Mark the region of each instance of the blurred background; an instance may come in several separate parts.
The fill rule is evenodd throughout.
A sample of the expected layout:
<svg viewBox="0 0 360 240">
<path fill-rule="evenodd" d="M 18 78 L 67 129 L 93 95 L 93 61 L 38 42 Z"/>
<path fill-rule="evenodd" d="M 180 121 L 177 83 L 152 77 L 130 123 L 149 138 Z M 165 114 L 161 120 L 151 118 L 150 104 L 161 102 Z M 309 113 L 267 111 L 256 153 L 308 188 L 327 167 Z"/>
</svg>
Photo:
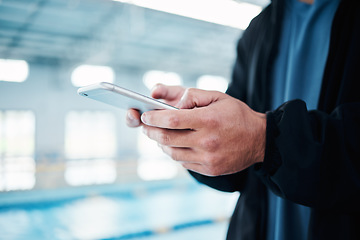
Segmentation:
<svg viewBox="0 0 360 240">
<path fill-rule="evenodd" d="M 125 111 L 78 96 L 76 92 L 78 88 L 96 82 L 107 81 L 149 95 L 152 87 L 157 83 L 226 91 L 235 57 L 236 43 L 249 22 L 268 4 L 268 0 L 117 0 L 0 0 L 0 239 L 81 239 L 216 240 L 225 238 L 228 223 L 239 193 L 222 193 L 196 183 L 184 169 L 162 153 L 153 142 L 141 133 L 141 129 L 129 129 L 125 123 Z"/>
</svg>

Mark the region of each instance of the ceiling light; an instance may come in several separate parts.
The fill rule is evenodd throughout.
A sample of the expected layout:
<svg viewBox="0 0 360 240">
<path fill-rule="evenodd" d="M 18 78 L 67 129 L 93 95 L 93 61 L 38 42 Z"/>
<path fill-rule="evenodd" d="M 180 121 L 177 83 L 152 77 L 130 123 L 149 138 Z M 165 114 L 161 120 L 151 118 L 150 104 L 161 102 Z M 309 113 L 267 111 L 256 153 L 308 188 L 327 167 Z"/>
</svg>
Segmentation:
<svg viewBox="0 0 360 240">
<path fill-rule="evenodd" d="M 74 69 L 71 76 L 71 80 L 74 86 L 79 87 L 80 87 L 100 82 L 108 82 L 112 83 L 114 82 L 115 74 L 112 68 L 107 66 L 85 65 L 81 65 Z"/>
<path fill-rule="evenodd" d="M 19 82 L 24 82 L 27 78 L 29 74 L 29 66 L 27 62 L 23 60 L 22 60 L 1 59 L 0 60 L 0 81 Z"/>
<path fill-rule="evenodd" d="M 132 4 L 138 6 L 165 12 L 182 16 L 200 20 L 223 25 L 241 29 L 245 29 L 253 18 L 260 13 L 262 9 L 261 7 L 253 4 L 237 2 L 230 0 L 113 0 L 115 1 Z"/>
<path fill-rule="evenodd" d="M 172 72 L 166 72 L 154 70 L 153 70 L 146 72 L 143 77 L 143 81 L 147 88 L 151 90 L 155 85 L 160 83 L 161 84 L 173 86 L 176 85 L 182 85 L 182 80 L 180 76 L 176 73 Z"/>
</svg>

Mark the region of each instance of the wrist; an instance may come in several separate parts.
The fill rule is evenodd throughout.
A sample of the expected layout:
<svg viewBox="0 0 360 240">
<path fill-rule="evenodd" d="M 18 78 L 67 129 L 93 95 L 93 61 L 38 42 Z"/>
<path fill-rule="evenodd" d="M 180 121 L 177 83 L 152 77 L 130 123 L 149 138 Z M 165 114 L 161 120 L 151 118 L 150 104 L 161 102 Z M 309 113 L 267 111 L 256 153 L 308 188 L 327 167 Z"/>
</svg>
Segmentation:
<svg viewBox="0 0 360 240">
<path fill-rule="evenodd" d="M 255 112 L 256 114 L 257 120 L 255 133 L 254 146 L 253 158 L 254 164 L 256 163 L 260 163 L 264 161 L 265 154 L 266 140 L 266 131 L 267 121 L 266 114 Z"/>
</svg>

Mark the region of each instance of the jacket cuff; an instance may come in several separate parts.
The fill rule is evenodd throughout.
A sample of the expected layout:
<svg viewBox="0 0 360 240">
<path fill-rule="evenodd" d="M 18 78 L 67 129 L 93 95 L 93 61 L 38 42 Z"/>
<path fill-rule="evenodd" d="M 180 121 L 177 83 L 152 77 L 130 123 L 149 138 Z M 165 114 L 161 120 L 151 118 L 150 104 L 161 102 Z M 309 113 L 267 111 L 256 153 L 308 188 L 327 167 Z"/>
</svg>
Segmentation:
<svg viewBox="0 0 360 240">
<path fill-rule="evenodd" d="M 255 167 L 256 173 L 262 177 L 274 175 L 278 168 L 281 166 L 282 162 L 280 153 L 276 145 L 276 139 L 279 135 L 279 130 L 277 126 L 278 119 L 281 118 L 282 111 L 277 111 L 275 112 L 267 112 L 266 115 L 267 120 L 266 127 L 266 137 L 265 154 L 263 163 L 256 164 Z"/>
</svg>

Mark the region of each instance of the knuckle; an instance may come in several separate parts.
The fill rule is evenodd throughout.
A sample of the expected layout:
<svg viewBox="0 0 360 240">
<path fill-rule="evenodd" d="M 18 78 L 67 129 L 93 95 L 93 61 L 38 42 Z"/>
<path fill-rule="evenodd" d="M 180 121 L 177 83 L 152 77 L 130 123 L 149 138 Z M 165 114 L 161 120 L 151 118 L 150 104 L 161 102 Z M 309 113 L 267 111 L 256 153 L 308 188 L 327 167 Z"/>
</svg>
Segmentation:
<svg viewBox="0 0 360 240">
<path fill-rule="evenodd" d="M 170 141 L 170 137 L 163 129 L 161 132 L 160 130 L 158 142 L 162 145 L 166 145 L 165 146 L 169 145 Z"/>
<path fill-rule="evenodd" d="M 206 137 L 201 140 L 200 144 L 203 149 L 209 152 L 213 152 L 217 150 L 220 144 L 220 142 L 218 136 L 208 136 L 210 137 Z"/>
<path fill-rule="evenodd" d="M 175 128 L 179 126 L 180 121 L 178 117 L 174 115 L 173 115 L 169 117 L 168 120 L 168 124 L 169 128 Z"/>
</svg>

